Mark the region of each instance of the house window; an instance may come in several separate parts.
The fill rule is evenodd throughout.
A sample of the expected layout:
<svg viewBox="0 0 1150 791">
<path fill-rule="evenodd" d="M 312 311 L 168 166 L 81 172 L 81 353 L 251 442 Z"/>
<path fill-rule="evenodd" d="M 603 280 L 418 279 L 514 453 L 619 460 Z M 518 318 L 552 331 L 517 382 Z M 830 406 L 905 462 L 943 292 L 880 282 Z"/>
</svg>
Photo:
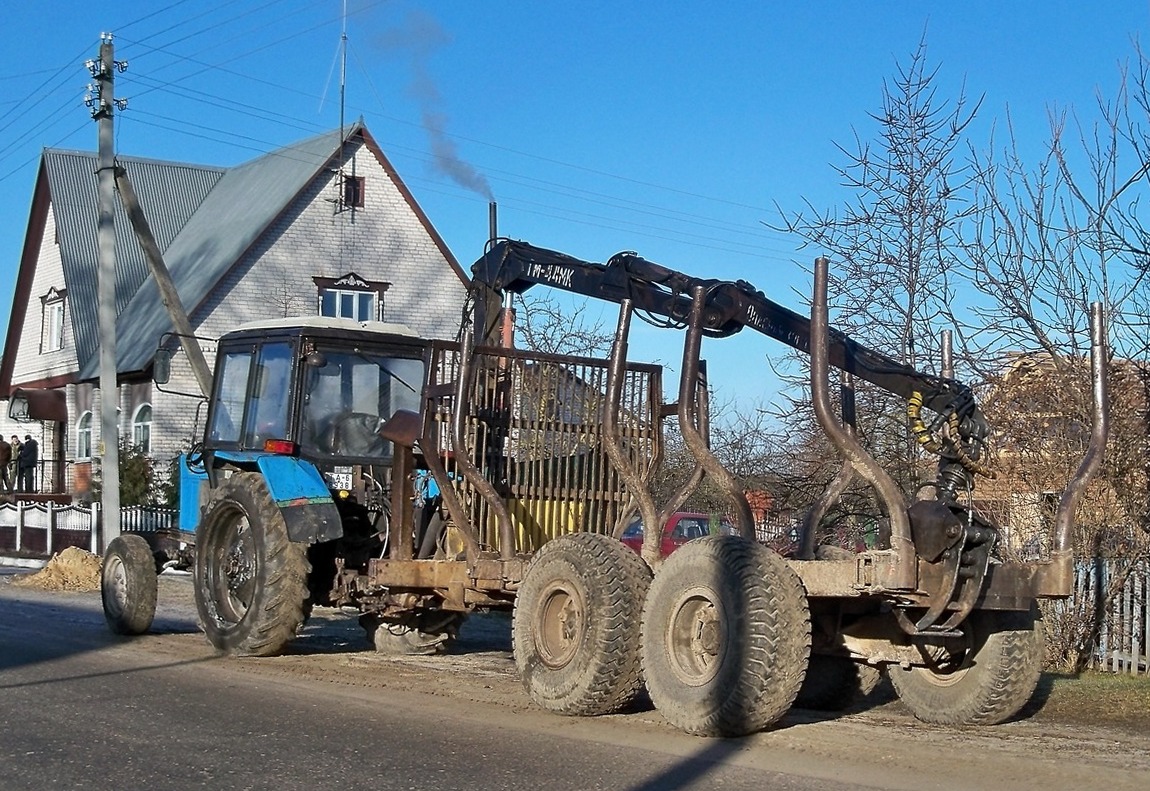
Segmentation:
<svg viewBox="0 0 1150 791">
<path fill-rule="evenodd" d="M 41 348 L 42 352 L 56 351 L 63 348 L 65 295 L 64 290 L 57 290 L 53 287 L 43 299 L 43 318 Z"/>
<path fill-rule="evenodd" d="M 344 208 L 364 208 L 365 176 L 353 176 L 345 175 L 343 178 L 343 204 Z"/>
<path fill-rule="evenodd" d="M 370 321 L 376 319 L 376 297 L 375 293 L 365 292 L 346 291 L 335 289 L 324 289 L 321 293 L 321 302 L 320 315 L 327 316 L 349 318 L 359 321 Z"/>
<path fill-rule="evenodd" d="M 76 434 L 75 455 L 78 460 L 86 460 L 92 458 L 92 424 L 93 416 L 91 411 L 85 411 L 78 420 L 76 426 Z"/>
<path fill-rule="evenodd" d="M 152 407 L 148 404 L 143 404 L 137 408 L 132 421 L 132 436 L 134 446 L 145 454 L 150 453 L 150 432 L 152 420 Z"/>
<path fill-rule="evenodd" d="M 358 321 L 375 321 L 384 319 L 382 296 L 390 284 L 378 281 L 368 281 L 353 273 L 349 273 L 339 278 L 313 278 L 318 290 L 319 315 L 323 316 L 349 318 Z"/>
</svg>

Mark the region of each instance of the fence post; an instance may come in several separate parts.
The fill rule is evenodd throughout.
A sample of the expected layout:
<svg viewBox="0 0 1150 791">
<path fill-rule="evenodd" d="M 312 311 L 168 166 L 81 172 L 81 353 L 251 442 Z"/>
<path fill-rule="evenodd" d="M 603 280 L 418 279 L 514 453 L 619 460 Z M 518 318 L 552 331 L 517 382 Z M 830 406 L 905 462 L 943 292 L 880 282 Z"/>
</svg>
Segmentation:
<svg viewBox="0 0 1150 791">
<path fill-rule="evenodd" d="M 99 501 L 93 501 L 91 505 L 91 512 L 92 526 L 95 544 L 103 551 L 107 549 L 104 539 L 102 524 L 102 516 Z M 93 554 L 101 554 L 101 552 L 97 552 Z"/>
<path fill-rule="evenodd" d="M 18 552 L 22 550 L 22 537 L 24 522 L 24 501 L 18 500 L 15 502 L 16 508 L 16 529 L 15 548 Z"/>
<path fill-rule="evenodd" d="M 98 539 L 97 526 L 95 518 L 95 513 L 93 508 L 88 508 L 89 524 L 89 534 L 90 532 L 89 547 L 90 551 L 93 555 L 97 555 L 101 554 Z"/>
<path fill-rule="evenodd" d="M 55 519 L 54 503 L 50 500 L 45 503 L 46 507 L 46 554 L 49 558 L 53 555 Z"/>
</svg>

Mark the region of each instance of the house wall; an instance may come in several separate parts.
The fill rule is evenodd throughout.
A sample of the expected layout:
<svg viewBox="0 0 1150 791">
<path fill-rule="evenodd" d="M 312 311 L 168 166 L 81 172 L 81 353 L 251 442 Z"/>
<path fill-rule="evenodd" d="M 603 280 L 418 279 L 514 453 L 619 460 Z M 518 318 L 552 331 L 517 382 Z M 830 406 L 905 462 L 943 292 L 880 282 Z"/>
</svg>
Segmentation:
<svg viewBox="0 0 1150 791">
<path fill-rule="evenodd" d="M 325 170 L 241 260 L 204 305 L 195 310 L 193 318 L 200 334 L 216 337 L 242 323 L 260 319 L 318 313 L 318 293 L 312 277 L 337 277 L 353 271 L 366 279 L 392 283 L 384 295 L 384 321 L 401 322 L 425 337 L 454 338 L 458 332 L 466 288 L 379 162 L 362 144 L 348 154 L 344 166 L 350 173 L 353 158 L 356 175 L 365 177 L 365 207 L 336 213 L 337 173 Z"/>
<path fill-rule="evenodd" d="M 44 313 L 41 299 L 51 288 L 64 289 L 65 283 L 59 248 L 56 242 L 56 226 L 53 209 L 49 205 L 44 235 L 41 240 L 37 264 L 30 291 L 21 334 L 22 341 L 13 364 L 12 383 L 40 380 L 77 371 L 76 355 L 70 308 L 65 295 L 63 345 L 59 351 L 41 352 Z"/>
</svg>

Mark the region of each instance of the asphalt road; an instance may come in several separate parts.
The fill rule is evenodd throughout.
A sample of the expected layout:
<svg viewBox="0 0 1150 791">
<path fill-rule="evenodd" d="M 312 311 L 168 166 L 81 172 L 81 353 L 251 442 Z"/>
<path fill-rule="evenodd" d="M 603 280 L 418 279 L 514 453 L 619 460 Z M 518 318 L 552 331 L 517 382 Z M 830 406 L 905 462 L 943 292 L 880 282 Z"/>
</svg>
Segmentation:
<svg viewBox="0 0 1150 791">
<path fill-rule="evenodd" d="M 650 710 L 597 719 L 562 718 L 536 709 L 522 692 L 498 630 L 474 634 L 456 657 L 429 657 L 410 662 L 385 661 L 370 652 L 352 619 L 320 613 L 288 657 L 244 660 L 216 656 L 198 632 L 188 601 L 189 580 L 167 582 L 153 633 L 127 641 L 106 631 L 97 594 L 53 593 L 14 587 L 0 574 L 0 789 L 379 789 L 627 789 L 638 791 L 661 789 L 1058 788 L 1142 788 L 1150 765 L 1145 739 L 1136 746 L 1141 755 L 1132 761 L 1124 751 L 1068 751 L 1069 734 L 1007 726 L 993 733 L 928 728 L 895 711 L 834 720 L 794 713 L 776 730 L 744 739 L 706 740 L 679 734 Z"/>
</svg>

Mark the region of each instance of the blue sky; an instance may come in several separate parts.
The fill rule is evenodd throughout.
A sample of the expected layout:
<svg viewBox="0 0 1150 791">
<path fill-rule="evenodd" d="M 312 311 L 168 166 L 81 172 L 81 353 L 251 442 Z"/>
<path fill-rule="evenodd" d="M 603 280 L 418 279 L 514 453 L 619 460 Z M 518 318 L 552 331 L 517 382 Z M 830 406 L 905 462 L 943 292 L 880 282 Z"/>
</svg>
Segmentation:
<svg viewBox="0 0 1150 791">
<path fill-rule="evenodd" d="M 695 276 L 749 280 L 777 301 L 798 308 L 813 251 L 796 252 L 798 240 L 767 229 L 783 209 L 838 206 L 844 199 L 829 163 L 841 160 L 834 143 L 872 135 L 883 84 L 926 34 L 929 62 L 939 67 L 940 98 L 965 90 L 984 101 L 970 138 L 978 144 L 1009 109 L 1020 141 L 1037 147 L 1047 136 L 1046 118 L 1051 105 L 1091 109 L 1096 91 L 1115 92 L 1121 62 L 1133 56 L 1132 40 L 1148 31 L 1149 2 L 810 2 L 798 3 L 460 2 L 348 0 L 347 119 L 362 117 L 464 267 L 480 254 L 489 229 L 485 190 L 461 185 L 436 166 L 435 145 L 445 143 L 498 200 L 501 233 L 596 261 L 625 248 Z M 6 10 L 8 66 L 0 81 L 0 279 L 14 285 L 40 149 L 47 147 L 95 150 L 97 129 L 82 101 L 88 76 L 82 62 L 96 55 L 101 31 L 114 33 L 117 58 L 130 62 L 115 91 L 130 104 L 117 118 L 117 150 L 123 154 L 217 165 L 234 165 L 282 145 L 338 126 L 340 0 L 134 0 L 105 4 L 57 0 L 46 6 L 19 2 Z M 781 351 L 771 340 L 747 335 L 703 347 L 721 394 L 743 399 L 770 394 L 764 355 Z M 636 355 L 677 365 L 679 335 L 638 328 Z M 590 313 L 613 325 L 615 306 L 594 304 Z M 0 321 L 7 325 L 8 302 L 1 302 Z M 433 131 L 423 122 L 429 113 L 438 119 Z"/>
</svg>

